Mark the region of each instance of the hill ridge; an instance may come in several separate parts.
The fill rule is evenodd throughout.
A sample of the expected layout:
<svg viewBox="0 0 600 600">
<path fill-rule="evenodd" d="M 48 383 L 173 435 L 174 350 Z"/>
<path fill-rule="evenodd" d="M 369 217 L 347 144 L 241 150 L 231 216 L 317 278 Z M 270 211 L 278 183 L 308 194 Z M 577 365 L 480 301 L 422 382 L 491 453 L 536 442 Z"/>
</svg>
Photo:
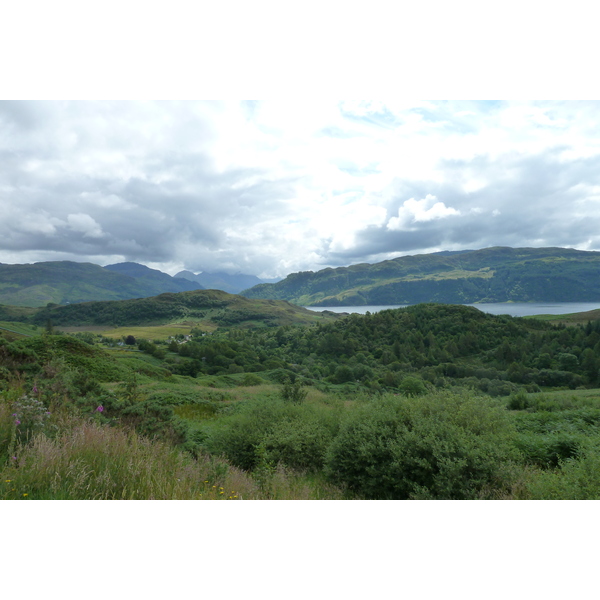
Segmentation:
<svg viewBox="0 0 600 600">
<path fill-rule="evenodd" d="M 363 263 L 342 267 L 292 273 L 279 283 L 258 285 L 240 293 L 246 297 L 283 299 L 305 306 L 345 306 L 411 304 L 426 302 L 459 303 L 489 302 L 580 301 L 600 301 L 600 252 L 561 248 L 515 248 L 499 246 L 479 250 L 410 255 L 370 264 Z"/>
</svg>

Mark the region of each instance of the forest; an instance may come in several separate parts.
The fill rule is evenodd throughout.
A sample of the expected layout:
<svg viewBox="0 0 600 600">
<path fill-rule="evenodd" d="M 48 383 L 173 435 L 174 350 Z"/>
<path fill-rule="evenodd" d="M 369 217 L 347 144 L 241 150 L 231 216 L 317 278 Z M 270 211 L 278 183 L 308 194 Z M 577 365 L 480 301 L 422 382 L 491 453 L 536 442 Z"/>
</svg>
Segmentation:
<svg viewBox="0 0 600 600">
<path fill-rule="evenodd" d="M 117 329 L 64 332 L 48 318 L 44 326 L 30 320 L 4 323 L 0 343 L 0 451 L 2 459 L 1 499 L 66 499 L 151 498 L 174 499 L 600 499 L 600 320 L 558 325 L 540 319 L 490 315 L 468 306 L 422 303 L 406 308 L 308 322 L 264 320 L 250 304 L 215 309 L 209 328 L 200 320 L 176 331 L 163 326 L 138 327 L 135 322 Z"/>
</svg>

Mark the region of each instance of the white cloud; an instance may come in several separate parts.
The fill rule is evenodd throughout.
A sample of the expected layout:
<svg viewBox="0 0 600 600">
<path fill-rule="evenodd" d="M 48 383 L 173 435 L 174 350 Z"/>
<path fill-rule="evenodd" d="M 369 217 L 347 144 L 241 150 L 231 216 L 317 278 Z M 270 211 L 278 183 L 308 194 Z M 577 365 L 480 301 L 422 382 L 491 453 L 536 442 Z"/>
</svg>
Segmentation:
<svg viewBox="0 0 600 600">
<path fill-rule="evenodd" d="M 451 207 L 447 207 L 444 202 L 438 201 L 436 197 L 432 195 L 427 195 L 424 199 L 416 200 L 413 198 L 406 200 L 398 210 L 398 217 L 392 217 L 387 224 L 387 229 L 392 230 L 400 230 L 409 228 L 415 224 L 446 218 L 452 216 L 458 216 L 461 214 L 459 210 Z"/>
<path fill-rule="evenodd" d="M 67 217 L 67 222 L 71 230 L 84 234 L 84 237 L 95 238 L 99 238 L 104 235 L 101 227 L 91 216 L 81 213 L 69 214 Z"/>
</svg>

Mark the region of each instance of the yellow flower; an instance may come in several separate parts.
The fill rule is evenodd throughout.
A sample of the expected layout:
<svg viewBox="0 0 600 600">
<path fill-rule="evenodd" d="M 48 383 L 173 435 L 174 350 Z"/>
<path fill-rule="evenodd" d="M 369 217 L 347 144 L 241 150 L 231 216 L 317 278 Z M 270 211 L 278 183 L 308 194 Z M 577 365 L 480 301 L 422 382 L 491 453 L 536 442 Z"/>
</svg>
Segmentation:
<svg viewBox="0 0 600 600">
<path fill-rule="evenodd" d="M 28 493 L 24 493 L 23 496 L 24 497 L 28 496 Z"/>
<path fill-rule="evenodd" d="M 4 481 L 6 482 L 4 483 L 8 483 L 12 481 L 8 479 Z"/>
</svg>

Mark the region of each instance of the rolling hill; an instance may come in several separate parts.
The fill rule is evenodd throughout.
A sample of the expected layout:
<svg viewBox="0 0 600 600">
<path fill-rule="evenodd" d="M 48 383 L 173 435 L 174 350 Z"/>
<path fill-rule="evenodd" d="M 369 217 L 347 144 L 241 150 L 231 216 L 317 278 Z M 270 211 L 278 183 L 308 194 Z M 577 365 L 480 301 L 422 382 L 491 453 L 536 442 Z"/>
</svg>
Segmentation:
<svg viewBox="0 0 600 600">
<path fill-rule="evenodd" d="M 436 253 L 402 257 L 373 264 L 360 264 L 344 267 L 294 273 L 277 283 L 258 285 L 242 292 L 243 296 L 251 298 L 283 299 L 302 306 L 349 306 L 411 304 L 426 302 L 456 303 L 495 302 L 536 302 L 545 301 L 568 302 L 600 301 L 600 252 L 581 251 L 561 248 L 519 248 L 495 247 L 480 250 Z"/>
<path fill-rule="evenodd" d="M 220 327 L 226 327 L 234 325 L 251 326 L 274 326 L 323 322 L 337 318 L 337 315 L 319 313 L 305 309 L 283 301 L 249 299 L 217 290 L 197 290 L 187 292 L 162 294 L 155 297 L 112 301 L 78 303 L 65 306 L 43 307 L 33 314 L 14 319 L 39 325 L 44 325 L 49 321 L 56 326 L 93 326 L 156 325 L 186 321 L 209 322 Z"/>
</svg>

